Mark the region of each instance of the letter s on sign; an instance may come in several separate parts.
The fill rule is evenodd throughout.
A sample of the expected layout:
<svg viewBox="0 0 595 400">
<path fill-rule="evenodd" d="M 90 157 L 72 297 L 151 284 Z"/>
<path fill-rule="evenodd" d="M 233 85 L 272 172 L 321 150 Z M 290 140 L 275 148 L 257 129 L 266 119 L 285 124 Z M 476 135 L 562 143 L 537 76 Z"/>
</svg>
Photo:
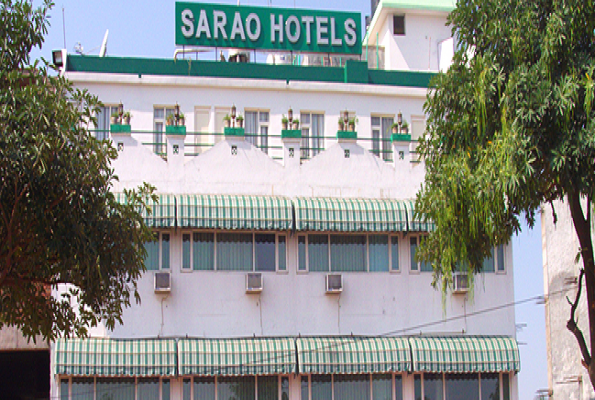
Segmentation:
<svg viewBox="0 0 595 400">
<path fill-rule="evenodd" d="M 345 43 L 349 46 L 353 46 L 356 42 L 356 24 L 354 20 L 350 18 L 345 21 L 344 25 L 346 33 L 344 37 Z"/>
<path fill-rule="evenodd" d="M 194 19 L 192 11 L 188 9 L 184 9 L 181 14 L 181 18 L 183 25 L 181 28 L 183 36 L 188 38 L 192 36 L 194 33 Z"/>
</svg>

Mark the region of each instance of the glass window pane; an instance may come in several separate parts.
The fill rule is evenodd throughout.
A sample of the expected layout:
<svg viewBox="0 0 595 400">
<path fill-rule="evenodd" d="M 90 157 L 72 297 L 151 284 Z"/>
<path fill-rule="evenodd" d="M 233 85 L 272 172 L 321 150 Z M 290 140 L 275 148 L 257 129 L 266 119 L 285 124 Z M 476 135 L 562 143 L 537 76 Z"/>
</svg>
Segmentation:
<svg viewBox="0 0 595 400">
<path fill-rule="evenodd" d="M 192 400 L 191 397 L 191 380 L 189 379 L 184 379 L 183 382 L 183 400 Z"/>
<path fill-rule="evenodd" d="M 504 263 L 504 249 L 503 245 L 499 245 L 498 247 L 497 245 L 497 257 L 498 271 L 502 272 L 505 270 Z"/>
<path fill-rule="evenodd" d="M 417 374 L 415 375 L 414 376 L 414 399 L 417 400 L 423 400 L 422 397 L 422 384 L 421 375 Z"/>
<path fill-rule="evenodd" d="M 346 375 L 336 374 L 334 377 L 334 400 L 365 400 L 370 398 L 370 380 L 369 375 L 365 374 L 357 375 Z"/>
<path fill-rule="evenodd" d="M 371 125 L 374 126 L 379 126 L 380 124 L 380 117 L 376 116 L 372 116 L 371 119 Z"/>
<path fill-rule="evenodd" d="M 495 271 L 494 256 L 494 249 L 492 249 L 491 253 L 491 257 L 489 257 L 483 260 L 482 269 L 483 272 L 493 272 Z"/>
<path fill-rule="evenodd" d="M 164 269 L 169 269 L 170 267 L 170 235 L 165 233 L 161 235 L 162 239 L 161 247 L 162 259 L 162 263 L 161 268 Z"/>
<path fill-rule="evenodd" d="M 255 266 L 257 271 L 275 271 L 275 234 L 255 234 L 255 252 L 256 264 Z"/>
<path fill-rule="evenodd" d="M 310 114 L 308 113 L 301 113 L 300 118 L 301 124 L 304 125 L 309 125 L 310 123 Z"/>
<path fill-rule="evenodd" d="M 369 235 L 369 270 L 372 272 L 388 272 L 389 268 L 388 235 Z"/>
<path fill-rule="evenodd" d="M 146 255 L 145 260 L 145 266 L 147 270 L 159 270 L 159 249 L 158 234 L 155 235 L 155 241 L 147 242 L 145 244 Z"/>
<path fill-rule="evenodd" d="M 493 400 L 491 399 L 500 400 L 499 387 L 499 374 L 495 373 L 487 374 L 489 373 L 481 373 L 481 400 Z"/>
<path fill-rule="evenodd" d="M 159 391 L 159 378 L 139 378 L 137 384 L 137 394 L 139 399 L 148 400 L 160 400 Z"/>
<path fill-rule="evenodd" d="M 217 270 L 224 270 L 247 271 L 252 271 L 253 263 L 252 234 L 238 233 L 221 233 L 217 235 Z"/>
<path fill-rule="evenodd" d="M 260 122 L 268 122 L 269 120 L 269 112 L 260 112 L 259 119 Z"/>
<path fill-rule="evenodd" d="M 289 381 L 288 377 L 282 377 L 281 380 L 281 400 L 289 400 Z M 308 399 L 303 399 L 306 400 Z"/>
<path fill-rule="evenodd" d="M 195 233 L 193 235 L 193 270 L 214 270 L 214 233 Z"/>
<path fill-rule="evenodd" d="M 402 376 L 400 375 L 395 375 L 395 400 L 403 400 L 403 391 Z M 417 385 L 415 387 L 416 391 L 417 389 Z M 421 389 L 421 385 L 419 385 L 420 390 Z M 418 384 L 416 380 L 415 384 Z"/>
<path fill-rule="evenodd" d="M 191 235 L 189 234 L 183 234 L 183 238 L 182 236 L 183 242 L 183 255 L 182 253 L 183 261 L 182 268 L 185 269 L 190 269 L 191 267 Z"/>
<path fill-rule="evenodd" d="M 278 376 L 257 376 L 258 400 L 278 400 L 278 394 L 279 390 L 278 385 Z"/>
<path fill-rule="evenodd" d="M 415 258 L 415 256 L 417 248 L 417 238 L 415 237 L 411 237 L 410 240 L 410 267 L 412 271 L 418 271 L 418 264 Z"/>
<path fill-rule="evenodd" d="M 350 272 L 357 271 L 362 272 L 366 271 L 366 237 L 363 235 L 331 235 L 331 270 L 339 272 Z"/>
<path fill-rule="evenodd" d="M 69 380 L 67 379 L 64 379 L 60 380 L 60 400 L 69 400 Z"/>
<path fill-rule="evenodd" d="M 162 108 L 155 108 L 154 111 L 154 119 L 164 119 L 164 109 Z"/>
<path fill-rule="evenodd" d="M 72 378 L 72 386 L 71 391 L 72 399 L 81 400 L 94 400 L 94 378 Z M 97 399 L 100 399 L 99 394 Z"/>
<path fill-rule="evenodd" d="M 218 399 L 233 400 L 255 400 L 255 377 L 250 376 L 248 377 L 218 377 L 217 393 Z"/>
<path fill-rule="evenodd" d="M 171 396 L 170 380 L 168 379 L 163 379 L 162 382 L 162 396 L 161 400 L 170 400 Z"/>
<path fill-rule="evenodd" d="M 308 262 L 310 271 L 318 271 L 329 272 L 328 246 L 328 235 L 324 234 L 313 234 L 308 236 Z"/>
<path fill-rule="evenodd" d="M 373 400 L 392 400 L 392 375 L 388 374 L 384 374 L 380 375 L 374 374 L 372 376 L 372 380 Z"/>
<path fill-rule="evenodd" d="M 397 236 L 392 236 L 391 239 L 391 270 L 394 271 L 398 271 L 399 269 L 399 241 Z"/>
<path fill-rule="evenodd" d="M 215 400 L 215 378 L 204 378 L 194 377 L 194 400 Z"/>
<path fill-rule="evenodd" d="M 298 236 L 298 270 L 301 271 L 306 271 L 306 243 L 305 236 Z"/>
<path fill-rule="evenodd" d="M 311 400 L 328 400 L 332 398 L 332 375 L 311 375 Z"/>
<path fill-rule="evenodd" d="M 280 271 L 286 271 L 287 267 L 286 262 L 286 236 L 284 235 L 279 235 L 278 238 L 278 261 L 279 267 L 278 267 Z"/>
<path fill-rule="evenodd" d="M 309 391 L 308 376 L 302 376 L 301 381 L 301 400 L 309 400 Z"/>
<path fill-rule="evenodd" d="M 503 372 L 502 377 L 503 399 L 504 400 L 510 400 L 510 391 L 509 374 Z"/>
<path fill-rule="evenodd" d="M 442 400 L 443 396 L 443 385 L 442 374 L 424 374 L 424 400 Z"/>
<path fill-rule="evenodd" d="M 134 378 L 97 378 L 96 387 L 96 400 L 133 400 L 135 397 L 135 382 Z"/>
<path fill-rule="evenodd" d="M 445 380 L 446 400 L 479 400 L 479 378 L 478 374 L 446 374 Z"/>
</svg>

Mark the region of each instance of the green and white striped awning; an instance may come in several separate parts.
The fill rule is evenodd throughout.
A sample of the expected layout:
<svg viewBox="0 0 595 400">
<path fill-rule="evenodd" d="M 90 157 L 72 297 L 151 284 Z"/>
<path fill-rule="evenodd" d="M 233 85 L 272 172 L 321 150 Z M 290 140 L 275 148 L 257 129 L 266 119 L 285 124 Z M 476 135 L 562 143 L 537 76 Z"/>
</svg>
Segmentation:
<svg viewBox="0 0 595 400">
<path fill-rule="evenodd" d="M 295 199 L 296 223 L 296 231 L 328 231 L 351 232 L 399 232 L 408 230 L 408 216 L 412 211 L 408 210 L 412 201 L 388 199 L 330 198 L 311 198 L 299 197 Z"/>
<path fill-rule="evenodd" d="M 468 337 L 413 337 L 409 339 L 411 347 L 413 360 L 413 372 L 452 372 L 457 373 L 496 372 L 520 371 L 520 359 L 518 347 L 516 340 L 509 337 L 496 336 L 486 337 L 470 336 Z"/>
<path fill-rule="evenodd" d="M 73 339 L 60 339 L 55 343 L 54 354 L 54 363 L 55 373 L 61 375 L 90 376 L 172 376 L 176 375 L 177 351 L 175 339 L 152 339 L 120 340 L 104 338 L 91 338 L 83 339 L 75 338 Z"/>
<path fill-rule="evenodd" d="M 179 226 L 185 228 L 262 230 L 288 230 L 292 228 L 292 204 L 290 198 L 275 196 L 213 195 L 178 195 L 178 216 Z"/>
<path fill-rule="evenodd" d="M 404 200 L 407 210 L 408 230 L 412 232 L 429 232 L 434 230 L 435 226 L 433 222 L 424 221 L 423 216 L 415 214 L 415 200 Z"/>
<path fill-rule="evenodd" d="M 179 352 L 179 375 L 197 375 L 210 376 L 221 375 L 225 376 L 256 375 L 287 374 L 296 372 L 296 360 L 294 339 L 290 338 L 245 338 L 223 339 L 181 339 L 178 344 Z"/>
<path fill-rule="evenodd" d="M 296 338 L 298 357 L 299 373 L 313 373 L 317 374 L 342 373 L 346 374 L 361 373 L 381 373 L 405 371 L 409 370 L 411 359 L 409 344 L 407 338 L 393 337 L 313 337 L 309 338 Z"/>
<path fill-rule="evenodd" d="M 148 206 L 149 210 L 143 210 L 142 215 L 146 225 L 153 228 L 171 228 L 175 227 L 176 221 L 176 200 L 175 195 L 167 194 L 159 194 L 157 203 L 149 199 Z M 123 204 L 127 202 L 124 193 L 115 193 L 114 195 L 117 201 Z"/>
</svg>

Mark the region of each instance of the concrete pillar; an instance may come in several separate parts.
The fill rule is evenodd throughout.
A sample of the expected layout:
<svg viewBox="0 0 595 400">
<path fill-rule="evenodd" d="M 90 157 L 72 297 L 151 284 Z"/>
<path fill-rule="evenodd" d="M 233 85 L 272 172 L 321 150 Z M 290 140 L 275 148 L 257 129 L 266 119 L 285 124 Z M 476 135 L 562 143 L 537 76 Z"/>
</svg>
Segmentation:
<svg viewBox="0 0 595 400">
<path fill-rule="evenodd" d="M 283 148 L 283 160 L 284 166 L 290 168 L 295 167 L 299 167 L 300 163 L 301 151 L 301 138 L 282 138 Z"/>
<path fill-rule="evenodd" d="M 167 147 L 167 159 L 168 163 L 172 169 L 172 171 L 179 171 L 181 177 L 184 161 L 184 155 L 185 149 L 184 144 L 186 136 L 185 130 L 184 128 L 183 132 L 170 133 L 166 133 L 167 141 L 166 145 Z"/>
<path fill-rule="evenodd" d="M 400 167 L 408 166 L 411 160 L 410 145 L 410 140 L 402 136 L 410 136 L 408 135 L 393 135 L 391 139 L 392 141 L 393 161 L 395 168 Z"/>
</svg>

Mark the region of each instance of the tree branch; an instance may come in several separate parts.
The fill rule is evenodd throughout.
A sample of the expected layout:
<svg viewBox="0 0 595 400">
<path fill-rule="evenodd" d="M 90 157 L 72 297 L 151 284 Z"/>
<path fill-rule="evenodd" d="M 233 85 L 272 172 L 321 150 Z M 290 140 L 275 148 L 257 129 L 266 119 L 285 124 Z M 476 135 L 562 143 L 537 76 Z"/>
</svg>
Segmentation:
<svg viewBox="0 0 595 400">
<path fill-rule="evenodd" d="M 588 349 L 586 341 L 582 332 L 578 326 L 575 319 L 575 313 L 578 306 L 581 295 L 582 289 L 582 282 L 584 275 L 584 269 L 581 269 L 578 281 L 578 288 L 575 300 L 571 307 L 571 313 L 570 318 L 567 323 L 567 329 L 573 333 L 578 342 L 585 365 L 590 365 L 591 361 L 591 356 Z"/>
</svg>

